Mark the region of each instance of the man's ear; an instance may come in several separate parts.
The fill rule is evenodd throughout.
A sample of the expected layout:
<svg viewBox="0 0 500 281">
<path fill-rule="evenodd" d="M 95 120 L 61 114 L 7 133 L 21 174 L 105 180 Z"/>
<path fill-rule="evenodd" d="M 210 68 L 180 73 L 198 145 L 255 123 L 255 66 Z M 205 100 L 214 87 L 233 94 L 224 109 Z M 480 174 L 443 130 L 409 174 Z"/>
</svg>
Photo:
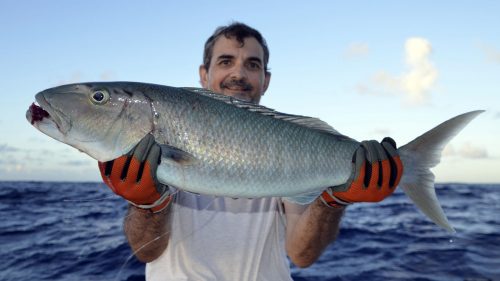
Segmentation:
<svg viewBox="0 0 500 281">
<path fill-rule="evenodd" d="M 199 67 L 199 71 L 200 83 L 202 87 L 203 88 L 208 89 L 208 72 L 204 65 L 200 65 Z"/>
<path fill-rule="evenodd" d="M 271 77 L 271 73 L 266 71 L 265 74 L 263 89 L 263 91 L 262 95 L 264 95 L 264 94 L 267 90 L 270 83 Z"/>
</svg>

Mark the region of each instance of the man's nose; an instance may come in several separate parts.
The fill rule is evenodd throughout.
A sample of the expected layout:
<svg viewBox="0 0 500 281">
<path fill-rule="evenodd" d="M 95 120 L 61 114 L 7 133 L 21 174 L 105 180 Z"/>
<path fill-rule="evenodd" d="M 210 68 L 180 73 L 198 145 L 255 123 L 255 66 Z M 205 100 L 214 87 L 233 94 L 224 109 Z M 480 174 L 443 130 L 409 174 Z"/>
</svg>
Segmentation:
<svg viewBox="0 0 500 281">
<path fill-rule="evenodd" d="M 242 79 L 247 78 L 247 73 L 245 67 L 241 64 L 236 64 L 234 68 L 232 69 L 231 76 L 232 79 L 238 80 Z"/>
</svg>

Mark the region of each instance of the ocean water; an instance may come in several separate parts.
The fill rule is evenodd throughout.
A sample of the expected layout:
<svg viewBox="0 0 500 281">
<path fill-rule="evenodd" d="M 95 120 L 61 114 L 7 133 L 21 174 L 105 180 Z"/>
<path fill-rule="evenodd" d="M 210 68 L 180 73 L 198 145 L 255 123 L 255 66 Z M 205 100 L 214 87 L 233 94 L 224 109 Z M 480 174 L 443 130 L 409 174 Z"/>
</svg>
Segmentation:
<svg viewBox="0 0 500 281">
<path fill-rule="evenodd" d="M 331 245 L 314 265 L 305 269 L 292 268 L 293 280 L 430 280 L 434 281 L 463 280 L 500 280 L 500 185 L 439 184 L 437 188 L 439 197 L 450 220 L 457 230 L 457 234 L 449 234 L 428 221 L 410 202 L 403 193 L 399 192 L 379 204 L 357 204 L 350 207 L 344 217 L 339 238 Z M 133 257 L 123 235 L 122 222 L 127 203 L 113 195 L 102 183 L 0 182 L 0 280 L 144 280 L 144 266 Z"/>
</svg>

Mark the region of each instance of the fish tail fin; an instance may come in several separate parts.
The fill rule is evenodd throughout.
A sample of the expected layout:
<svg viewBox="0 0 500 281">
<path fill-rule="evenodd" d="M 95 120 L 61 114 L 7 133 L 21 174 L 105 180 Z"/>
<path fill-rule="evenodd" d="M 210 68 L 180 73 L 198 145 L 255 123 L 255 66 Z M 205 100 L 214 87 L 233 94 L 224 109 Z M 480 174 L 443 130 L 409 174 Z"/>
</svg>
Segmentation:
<svg viewBox="0 0 500 281">
<path fill-rule="evenodd" d="M 455 232 L 444 213 L 436 196 L 434 184 L 435 177 L 430 168 L 435 167 L 440 161 L 442 152 L 447 143 L 455 136 L 472 120 L 484 111 L 479 110 L 462 114 L 446 121 L 401 147 L 398 150 L 405 169 L 399 185 L 410 199 L 414 202 L 421 211 L 430 218 L 433 222 L 451 232 Z"/>
</svg>

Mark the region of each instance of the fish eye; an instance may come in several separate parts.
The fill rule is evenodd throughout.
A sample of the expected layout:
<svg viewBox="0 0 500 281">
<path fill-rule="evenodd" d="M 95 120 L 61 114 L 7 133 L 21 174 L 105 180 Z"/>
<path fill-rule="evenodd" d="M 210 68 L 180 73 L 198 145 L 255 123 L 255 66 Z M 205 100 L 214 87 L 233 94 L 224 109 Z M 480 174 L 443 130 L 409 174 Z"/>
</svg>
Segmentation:
<svg viewBox="0 0 500 281">
<path fill-rule="evenodd" d="M 107 91 L 103 90 L 97 90 L 93 92 L 92 93 L 90 96 L 91 100 L 94 104 L 102 104 L 106 103 L 109 99 L 109 94 Z"/>
</svg>

